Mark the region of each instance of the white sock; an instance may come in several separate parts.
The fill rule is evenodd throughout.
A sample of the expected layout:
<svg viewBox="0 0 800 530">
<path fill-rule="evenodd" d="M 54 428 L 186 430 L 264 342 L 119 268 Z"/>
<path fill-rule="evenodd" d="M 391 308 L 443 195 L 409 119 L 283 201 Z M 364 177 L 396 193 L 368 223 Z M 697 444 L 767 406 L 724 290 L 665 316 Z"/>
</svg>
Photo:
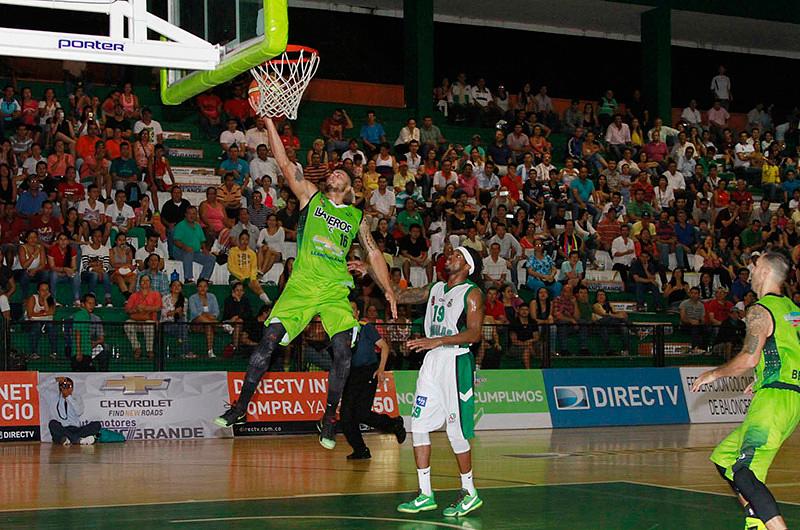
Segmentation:
<svg viewBox="0 0 800 530">
<path fill-rule="evenodd" d="M 423 495 L 432 496 L 431 480 L 430 476 L 431 472 L 430 466 L 423 469 L 417 469 L 419 485 L 421 491 Z"/>
<path fill-rule="evenodd" d="M 468 491 L 470 495 L 476 495 L 476 490 L 473 482 L 473 478 L 472 469 L 466 473 L 460 475 L 461 479 L 462 488 Z"/>
<path fill-rule="evenodd" d="M 269 304 L 270 302 L 270 300 L 266 293 L 262 293 L 259 297 L 265 304 Z"/>
</svg>

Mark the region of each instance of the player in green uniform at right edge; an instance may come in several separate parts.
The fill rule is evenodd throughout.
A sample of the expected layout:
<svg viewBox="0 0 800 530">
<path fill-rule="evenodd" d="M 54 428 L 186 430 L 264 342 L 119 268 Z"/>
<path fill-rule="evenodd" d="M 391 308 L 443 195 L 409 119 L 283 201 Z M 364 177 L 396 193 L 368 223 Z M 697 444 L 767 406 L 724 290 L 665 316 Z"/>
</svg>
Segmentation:
<svg viewBox="0 0 800 530">
<path fill-rule="evenodd" d="M 335 415 L 349 372 L 353 344 L 359 326 L 347 297 L 354 283 L 347 266 L 347 256 L 356 234 L 369 264 L 383 264 L 374 268 L 378 284 L 384 290 L 392 316 L 396 319 L 396 304 L 387 267 L 382 253 L 371 236 L 369 222 L 358 209 L 345 202 L 352 194 L 350 178 L 343 170 L 334 170 L 327 179 L 321 193 L 313 183 L 304 179 L 288 158 L 272 119 L 266 118 L 270 147 L 285 180 L 298 200 L 301 209 L 297 239 L 297 255 L 292 274 L 271 312 L 264 335 L 252 354 L 239 398 L 223 415 L 215 419 L 215 424 L 226 427 L 245 422 L 247 407 L 262 377 L 269 367 L 271 356 L 278 344 L 286 346 L 303 331 L 312 318 L 318 315 L 332 343 L 333 361 L 329 374 L 326 410 L 320 424 L 320 444 L 327 449 L 335 448 Z"/>
<path fill-rule="evenodd" d="M 696 391 L 719 378 L 742 375 L 754 368 L 755 378 L 752 388 L 754 395 L 743 423 L 723 440 L 712 453 L 711 458 L 719 472 L 737 494 L 746 512 L 745 530 L 779 530 L 787 528 L 774 497 L 765 484 L 768 470 L 782 444 L 793 432 L 800 421 L 800 313 L 800 309 L 787 297 L 781 294 L 789 269 L 789 263 L 782 255 L 768 251 L 759 257 L 752 274 L 752 288 L 760 299 L 748 311 L 746 316 L 747 330 L 742 351 L 728 363 L 704 373 L 695 382 L 691 390 Z"/>
</svg>

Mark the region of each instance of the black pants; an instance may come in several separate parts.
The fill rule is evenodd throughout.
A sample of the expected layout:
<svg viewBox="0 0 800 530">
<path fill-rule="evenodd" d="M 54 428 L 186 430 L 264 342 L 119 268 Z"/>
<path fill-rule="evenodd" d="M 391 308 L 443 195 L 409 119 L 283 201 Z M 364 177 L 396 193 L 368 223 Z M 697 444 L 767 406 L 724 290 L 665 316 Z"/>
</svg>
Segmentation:
<svg viewBox="0 0 800 530">
<path fill-rule="evenodd" d="M 377 364 L 367 366 L 351 367 L 350 374 L 345 385 L 340 408 L 342 431 L 348 442 L 355 451 L 367 449 L 360 430 L 360 424 L 365 424 L 383 432 L 392 432 L 396 420 L 385 414 L 378 414 L 371 411 L 377 386 L 377 380 L 372 377 L 377 368 Z"/>
<path fill-rule="evenodd" d="M 52 437 L 53 443 L 62 444 L 65 439 L 69 439 L 72 444 L 78 444 L 81 438 L 89 436 L 98 436 L 101 428 L 101 423 L 97 421 L 90 422 L 80 427 L 74 426 L 65 426 L 56 420 L 49 421 L 49 429 Z"/>
</svg>

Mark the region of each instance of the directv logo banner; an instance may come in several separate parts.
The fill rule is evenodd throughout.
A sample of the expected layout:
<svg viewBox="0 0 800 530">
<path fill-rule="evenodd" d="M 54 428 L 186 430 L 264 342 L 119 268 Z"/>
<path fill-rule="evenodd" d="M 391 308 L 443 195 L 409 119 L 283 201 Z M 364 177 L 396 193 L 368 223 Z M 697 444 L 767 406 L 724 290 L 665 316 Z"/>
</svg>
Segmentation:
<svg viewBox="0 0 800 530">
<path fill-rule="evenodd" d="M 685 397 L 679 370 L 675 368 L 627 368 L 623 369 L 556 369 L 544 371 L 544 379 L 550 401 L 551 418 L 553 427 L 574 427 L 618 425 L 676 424 L 689 422 Z"/>
</svg>

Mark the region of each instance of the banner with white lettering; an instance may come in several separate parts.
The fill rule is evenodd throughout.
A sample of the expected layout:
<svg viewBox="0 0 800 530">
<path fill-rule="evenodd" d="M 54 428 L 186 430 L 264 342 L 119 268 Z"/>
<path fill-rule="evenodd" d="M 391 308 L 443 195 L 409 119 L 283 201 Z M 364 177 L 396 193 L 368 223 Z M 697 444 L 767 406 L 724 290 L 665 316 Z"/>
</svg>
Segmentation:
<svg viewBox="0 0 800 530">
<path fill-rule="evenodd" d="M 618 369 L 553 369 L 543 371 L 547 390 L 553 427 L 569 427 L 627 425 L 672 424 L 689 423 L 686 402 L 678 368 L 622 368 Z"/>
<path fill-rule="evenodd" d="M 40 437 L 39 412 L 39 400 L 37 388 L 37 372 L 0 372 L 0 442 L 29 441 L 38 441 Z"/>
<path fill-rule="evenodd" d="M 234 435 L 239 436 L 246 436 L 268 434 L 285 434 L 315 432 L 316 428 L 315 424 L 324 414 L 326 404 L 328 372 L 276 372 L 266 374 L 260 382 L 249 404 L 246 424 L 234 426 Z M 393 417 L 398 416 L 397 399 L 393 374 L 386 372 L 387 377 L 383 384 L 379 384 L 374 398 L 372 410 L 379 414 L 387 414 Z M 239 397 L 245 373 L 240 372 L 228 372 L 229 401 L 233 402 Z"/>
<path fill-rule="evenodd" d="M 226 372 L 173 372 L 151 373 L 40 373 L 38 380 L 42 441 L 52 442 L 48 423 L 54 419 L 64 425 L 80 426 L 92 421 L 99 421 L 104 428 L 120 432 L 129 440 L 171 440 L 228 437 L 232 436 L 232 429 L 218 428 L 212 420 L 223 411 L 228 399 Z"/>
<path fill-rule="evenodd" d="M 703 385 L 698 392 L 692 392 L 691 388 L 696 379 L 704 372 L 710 369 L 710 367 L 681 367 L 680 372 L 686 397 L 689 416 L 691 423 L 715 423 L 738 422 L 743 421 L 753 396 L 744 394 L 745 389 L 755 380 L 752 372 L 741 376 L 721 378 L 710 384 Z"/>
</svg>

